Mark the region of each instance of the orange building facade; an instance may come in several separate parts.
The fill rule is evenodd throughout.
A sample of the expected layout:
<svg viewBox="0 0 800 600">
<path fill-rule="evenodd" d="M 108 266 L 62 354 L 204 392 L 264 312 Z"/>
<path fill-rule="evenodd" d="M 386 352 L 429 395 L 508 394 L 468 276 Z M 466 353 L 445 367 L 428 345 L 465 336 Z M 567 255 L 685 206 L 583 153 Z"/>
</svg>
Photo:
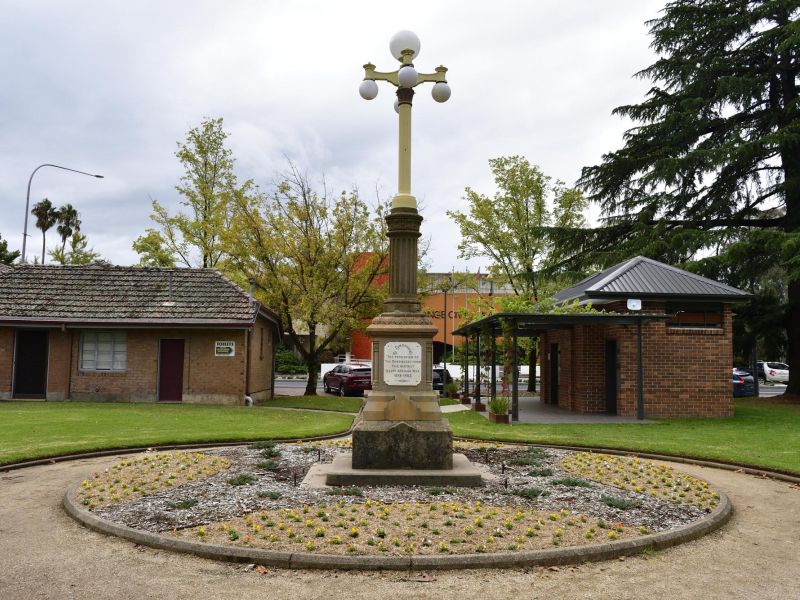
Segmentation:
<svg viewBox="0 0 800 600">
<path fill-rule="evenodd" d="M 443 355 L 453 349 L 454 345 L 461 345 L 464 340 L 458 336 L 453 336 L 452 332 L 463 324 L 463 320 L 458 316 L 463 309 L 474 310 L 480 298 L 486 300 L 492 297 L 508 295 L 510 291 L 504 288 L 496 289 L 485 275 L 476 274 L 473 281 L 466 285 L 459 285 L 447 292 L 436 292 L 425 295 L 422 304 L 422 309 L 430 318 L 438 330 L 433 339 L 433 363 L 440 363 Z M 361 331 L 350 334 L 350 348 L 351 360 L 371 361 L 371 340 L 367 334 Z M 449 279 L 449 274 L 435 273 L 428 276 L 437 284 L 430 287 L 441 287 L 438 283 Z"/>
</svg>

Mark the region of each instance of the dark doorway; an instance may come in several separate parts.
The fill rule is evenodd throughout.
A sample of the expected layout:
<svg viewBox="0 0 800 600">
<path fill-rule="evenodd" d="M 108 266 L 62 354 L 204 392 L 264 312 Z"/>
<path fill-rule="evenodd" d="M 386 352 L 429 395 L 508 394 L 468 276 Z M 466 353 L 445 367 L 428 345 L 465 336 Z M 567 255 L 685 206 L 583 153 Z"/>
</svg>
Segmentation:
<svg viewBox="0 0 800 600">
<path fill-rule="evenodd" d="M 184 356 L 184 339 L 161 339 L 160 343 L 159 362 L 159 378 L 158 401 L 182 402 Z"/>
<path fill-rule="evenodd" d="M 605 347 L 605 374 L 606 408 L 607 414 L 616 415 L 617 413 L 618 378 L 617 349 L 617 342 L 614 340 L 606 340 Z"/>
<path fill-rule="evenodd" d="M 16 330 L 16 338 L 14 368 L 14 386 L 12 394 L 14 398 L 46 398 L 48 363 L 48 330 Z"/>
<path fill-rule="evenodd" d="M 550 404 L 557 406 L 558 402 L 559 375 L 560 371 L 560 358 L 559 345 L 553 342 L 550 346 L 550 372 L 549 374 L 550 382 L 549 386 L 550 390 Z"/>
</svg>

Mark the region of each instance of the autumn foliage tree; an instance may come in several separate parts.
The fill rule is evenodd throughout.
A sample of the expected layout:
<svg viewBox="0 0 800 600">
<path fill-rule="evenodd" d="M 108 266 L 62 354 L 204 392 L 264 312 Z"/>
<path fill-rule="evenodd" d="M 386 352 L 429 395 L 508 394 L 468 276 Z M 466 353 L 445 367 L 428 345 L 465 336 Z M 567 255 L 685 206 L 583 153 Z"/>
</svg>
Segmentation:
<svg viewBox="0 0 800 600">
<path fill-rule="evenodd" d="M 322 355 L 336 348 L 351 331 L 363 326 L 363 320 L 379 313 L 386 291 L 376 283 L 376 278 L 384 272 L 388 250 L 381 209 L 371 210 L 355 191 L 333 194 L 323 185 L 319 191 L 313 187 L 306 174 L 290 163 L 288 171 L 279 181 L 271 194 L 256 194 L 238 197 L 233 212 L 231 225 L 225 237 L 229 265 L 243 279 L 249 279 L 255 284 L 260 299 L 281 317 L 283 326 L 308 367 L 307 395 L 315 395 Z"/>
</svg>

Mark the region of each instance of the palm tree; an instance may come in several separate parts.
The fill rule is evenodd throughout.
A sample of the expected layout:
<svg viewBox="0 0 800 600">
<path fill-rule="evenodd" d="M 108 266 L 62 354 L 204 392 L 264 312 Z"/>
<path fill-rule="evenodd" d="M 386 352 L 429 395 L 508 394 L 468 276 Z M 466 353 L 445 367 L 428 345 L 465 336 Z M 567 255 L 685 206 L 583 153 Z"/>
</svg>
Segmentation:
<svg viewBox="0 0 800 600">
<path fill-rule="evenodd" d="M 58 219 L 58 212 L 48 199 L 45 198 L 34 205 L 30 213 L 36 217 L 36 227 L 42 231 L 43 238 L 42 253 L 42 264 L 45 264 L 45 254 L 46 232 L 55 225 Z"/>
<path fill-rule="evenodd" d="M 61 251 L 63 257 L 67 241 L 73 234 L 79 232 L 81 223 L 78 212 L 72 205 L 68 203 L 58 209 L 57 214 L 57 221 L 58 223 L 57 230 L 61 237 L 62 241 L 62 246 Z"/>
</svg>

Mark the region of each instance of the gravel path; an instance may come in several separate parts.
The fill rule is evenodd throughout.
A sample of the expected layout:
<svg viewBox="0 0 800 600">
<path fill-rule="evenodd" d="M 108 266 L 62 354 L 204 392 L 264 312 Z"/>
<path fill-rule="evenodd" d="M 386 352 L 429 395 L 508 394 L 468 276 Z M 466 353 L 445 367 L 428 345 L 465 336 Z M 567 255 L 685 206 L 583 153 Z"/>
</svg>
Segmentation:
<svg viewBox="0 0 800 600">
<path fill-rule="evenodd" d="M 673 599 L 760 598 L 800 598 L 800 487 L 726 471 L 682 465 L 675 468 L 711 482 L 729 495 L 736 510 L 732 521 L 721 530 L 702 539 L 656 555 L 562 569 L 555 571 L 541 569 L 420 573 L 373 573 L 295 572 L 268 568 L 261 574 L 240 565 L 232 565 L 135 546 L 131 543 L 92 532 L 72 521 L 60 507 L 66 485 L 119 461 L 118 457 L 103 457 L 0 473 L 0 599 L 15 600 L 51 598 L 55 599 L 228 598 L 327 598 L 334 594 L 350 599 L 383 597 L 430 598 L 476 597 L 485 598 L 623 598 L 661 597 Z"/>
</svg>

